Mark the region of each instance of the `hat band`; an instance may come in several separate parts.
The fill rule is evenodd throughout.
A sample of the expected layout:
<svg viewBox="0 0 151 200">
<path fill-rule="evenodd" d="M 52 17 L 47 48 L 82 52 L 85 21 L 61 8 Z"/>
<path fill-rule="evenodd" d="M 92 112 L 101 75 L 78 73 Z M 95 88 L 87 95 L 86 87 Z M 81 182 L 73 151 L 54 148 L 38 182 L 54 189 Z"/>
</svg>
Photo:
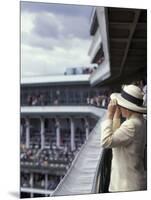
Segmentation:
<svg viewBox="0 0 151 200">
<path fill-rule="evenodd" d="M 132 96 L 124 91 L 125 90 L 122 90 L 121 95 L 123 98 L 137 105 L 138 106 L 142 106 L 143 104 L 143 100 L 137 98 L 133 96 Z"/>
</svg>

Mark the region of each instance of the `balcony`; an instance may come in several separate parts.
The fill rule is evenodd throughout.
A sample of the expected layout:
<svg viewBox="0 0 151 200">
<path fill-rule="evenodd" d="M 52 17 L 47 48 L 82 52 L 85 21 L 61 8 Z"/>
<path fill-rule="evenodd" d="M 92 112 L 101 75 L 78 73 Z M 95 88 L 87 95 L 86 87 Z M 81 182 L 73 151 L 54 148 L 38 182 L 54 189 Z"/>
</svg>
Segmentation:
<svg viewBox="0 0 151 200">
<path fill-rule="evenodd" d="M 97 16 L 95 8 L 93 8 L 91 15 L 90 28 L 90 35 L 94 36 L 93 35 L 95 34 L 98 27 L 98 23 Z"/>
<path fill-rule="evenodd" d="M 42 115 L 47 115 L 53 114 L 55 115 L 60 114 L 58 115 L 71 114 L 69 115 L 74 114 L 74 115 L 78 114 L 79 116 L 80 112 L 82 115 L 87 115 L 88 113 L 92 114 L 97 117 L 100 117 L 101 113 L 100 114 L 101 109 L 93 106 L 44 106 L 46 107 L 40 106 L 32 106 L 34 107 L 28 106 L 23 106 L 25 107 L 21 107 L 21 114 L 22 116 L 34 115 L 38 116 L 37 115 L 37 114 Z"/>
<path fill-rule="evenodd" d="M 100 64 L 96 71 L 91 75 L 90 79 L 90 83 L 93 87 L 94 86 L 110 77 L 111 74 L 110 65 L 109 49 L 108 42 L 108 34 L 107 25 L 106 12 L 105 8 L 101 7 L 97 7 L 96 10 L 98 19 L 99 27 L 100 27 L 97 31 L 89 51 L 89 54 L 91 58 L 91 62 L 95 58 L 98 51 L 101 47 L 100 43 L 101 44 L 103 45 L 104 59 L 104 61 Z M 101 56 L 100 54 L 100 58 L 101 60 Z"/>
<path fill-rule="evenodd" d="M 91 62 L 92 62 L 97 53 L 101 46 L 102 39 L 101 38 L 100 30 L 98 28 L 94 36 L 89 50 L 88 54 L 90 57 Z"/>
</svg>

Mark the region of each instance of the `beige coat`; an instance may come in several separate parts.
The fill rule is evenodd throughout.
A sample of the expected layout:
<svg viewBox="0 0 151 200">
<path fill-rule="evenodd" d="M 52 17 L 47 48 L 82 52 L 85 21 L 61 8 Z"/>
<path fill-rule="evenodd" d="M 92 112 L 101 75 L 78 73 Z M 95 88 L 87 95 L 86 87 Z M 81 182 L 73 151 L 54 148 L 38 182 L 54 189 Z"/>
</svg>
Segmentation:
<svg viewBox="0 0 151 200">
<path fill-rule="evenodd" d="M 112 157 L 111 175 L 109 189 L 109 191 L 114 192 L 123 191 L 146 190 L 146 179 L 144 171 L 143 160 L 146 130 L 146 124 L 142 116 L 134 115 L 128 119 L 120 125 L 120 119 L 112 120 L 108 119 L 103 122 L 101 128 L 102 128 L 101 133 L 101 145 L 105 148 L 112 148 L 113 158 Z"/>
</svg>

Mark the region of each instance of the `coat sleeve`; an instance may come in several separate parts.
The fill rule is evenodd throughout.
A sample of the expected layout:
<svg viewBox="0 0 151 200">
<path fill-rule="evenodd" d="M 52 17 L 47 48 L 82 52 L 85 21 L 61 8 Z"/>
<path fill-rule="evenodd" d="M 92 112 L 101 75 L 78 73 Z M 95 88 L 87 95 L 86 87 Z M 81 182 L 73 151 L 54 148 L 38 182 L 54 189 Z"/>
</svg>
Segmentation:
<svg viewBox="0 0 151 200">
<path fill-rule="evenodd" d="M 103 122 L 102 121 L 101 130 L 101 146 L 105 148 L 112 148 L 120 146 L 125 146 L 132 142 L 135 135 L 135 129 L 134 125 L 130 120 L 126 120 L 120 127 L 115 130 L 113 130 L 113 120 L 108 119 Z"/>
<path fill-rule="evenodd" d="M 121 120 L 119 119 L 114 119 L 113 117 L 113 122 L 112 129 L 114 133 L 118 128 L 119 128 L 121 124 Z"/>
</svg>

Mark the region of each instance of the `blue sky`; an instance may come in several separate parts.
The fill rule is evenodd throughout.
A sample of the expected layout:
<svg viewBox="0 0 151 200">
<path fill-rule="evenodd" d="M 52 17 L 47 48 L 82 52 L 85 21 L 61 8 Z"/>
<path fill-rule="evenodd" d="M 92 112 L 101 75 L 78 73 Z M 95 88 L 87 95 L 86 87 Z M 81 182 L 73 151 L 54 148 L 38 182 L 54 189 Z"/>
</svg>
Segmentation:
<svg viewBox="0 0 151 200">
<path fill-rule="evenodd" d="M 38 3 L 30 2 L 21 2 L 21 72 L 22 76 L 43 75 L 59 74 L 63 74 L 66 68 L 71 67 L 86 66 L 90 64 L 90 59 L 88 56 L 88 52 L 92 39 L 89 34 L 90 24 L 90 19 L 92 11 L 92 7 L 90 6 L 67 5 L 63 4 L 43 3 L 37 2 Z"/>
</svg>

